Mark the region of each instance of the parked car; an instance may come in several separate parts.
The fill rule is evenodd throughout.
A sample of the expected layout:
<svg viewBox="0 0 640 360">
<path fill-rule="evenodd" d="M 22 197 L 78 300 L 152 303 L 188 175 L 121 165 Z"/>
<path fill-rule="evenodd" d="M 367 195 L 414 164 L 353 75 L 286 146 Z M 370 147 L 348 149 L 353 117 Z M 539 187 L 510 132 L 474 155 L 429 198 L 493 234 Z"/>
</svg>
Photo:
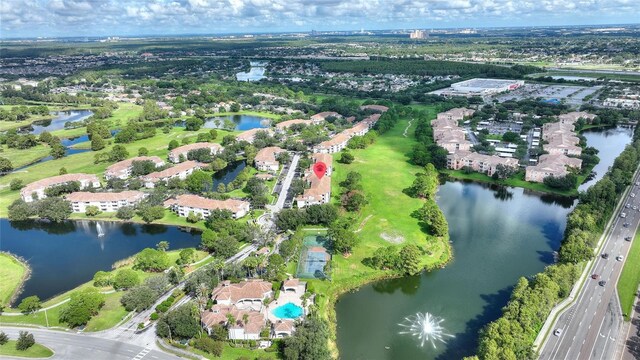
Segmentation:
<svg viewBox="0 0 640 360">
<path fill-rule="evenodd" d="M 631 204 L 630 203 L 626 204 L 625 208 L 626 207 L 627 208 L 631 208 Z"/>
<path fill-rule="evenodd" d="M 625 236 L 625 241 L 631 241 L 632 240 L 631 236 L 627 236 L 626 238 Z"/>
<path fill-rule="evenodd" d="M 609 258 L 609 254 L 607 253 L 603 253 L 602 256 L 603 259 L 607 259 Z"/>
<path fill-rule="evenodd" d="M 628 228 L 630 224 L 628 223 L 624 223 L 623 225 L 626 229 L 627 226 Z"/>
<path fill-rule="evenodd" d="M 633 199 L 635 197 L 635 193 L 631 193 L 630 195 Z"/>
<path fill-rule="evenodd" d="M 620 216 L 622 218 L 626 218 L 626 213 L 621 213 Z"/>
</svg>

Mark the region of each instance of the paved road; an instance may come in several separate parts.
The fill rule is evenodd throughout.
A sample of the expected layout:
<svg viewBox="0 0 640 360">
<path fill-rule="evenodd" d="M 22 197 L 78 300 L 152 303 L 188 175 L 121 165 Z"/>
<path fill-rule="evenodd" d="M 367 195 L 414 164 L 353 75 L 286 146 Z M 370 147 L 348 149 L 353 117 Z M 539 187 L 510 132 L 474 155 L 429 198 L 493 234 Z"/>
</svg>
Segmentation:
<svg viewBox="0 0 640 360">
<path fill-rule="evenodd" d="M 16 339 L 20 330 L 25 330 L 33 333 L 36 341 L 52 349 L 55 353 L 51 359 L 78 360 L 85 360 L 87 359 L 96 360 L 175 360 L 181 358 L 143 346 L 120 342 L 90 335 L 39 329 L 6 327 L 1 329 L 11 338 Z"/>
<path fill-rule="evenodd" d="M 273 213 L 276 213 L 283 209 L 287 194 L 297 168 L 298 162 L 300 158 L 300 155 L 296 153 L 293 157 L 289 167 L 289 171 L 287 173 L 283 182 L 281 190 L 275 205 L 271 209 Z"/>
<path fill-rule="evenodd" d="M 604 243 L 602 252 L 610 255 L 608 259 L 598 256 L 593 268 L 592 273 L 600 275 L 597 281 L 587 277 L 586 283 L 577 297 L 577 301 L 560 316 L 552 329 L 563 329 L 560 336 L 551 335 L 540 349 L 540 359 L 563 360 L 588 359 L 607 360 L 616 358 L 617 346 L 623 336 L 621 332 L 623 321 L 615 287 L 623 267 L 624 261 L 617 261 L 616 257 L 621 255 L 625 258 L 632 243 L 624 240 L 628 236 L 633 237 L 640 222 L 640 211 L 625 207 L 620 212 L 625 213 L 627 218 L 621 218 L 617 213 L 613 225 L 612 230 Z M 640 186 L 634 186 L 629 194 L 638 194 L 635 198 L 628 195 L 624 203 L 640 207 Z M 607 285 L 601 286 L 597 283 L 601 280 L 605 280 Z M 626 222 L 629 226 L 625 227 Z"/>
</svg>

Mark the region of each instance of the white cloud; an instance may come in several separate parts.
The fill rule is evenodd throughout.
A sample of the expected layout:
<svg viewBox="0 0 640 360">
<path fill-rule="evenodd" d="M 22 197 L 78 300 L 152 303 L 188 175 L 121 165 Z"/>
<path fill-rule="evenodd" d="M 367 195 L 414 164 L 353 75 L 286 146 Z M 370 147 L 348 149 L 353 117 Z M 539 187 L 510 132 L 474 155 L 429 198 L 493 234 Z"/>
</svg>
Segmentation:
<svg viewBox="0 0 640 360">
<path fill-rule="evenodd" d="M 382 27 L 403 28 L 449 26 L 480 26 L 531 25 L 582 21 L 589 22 L 637 22 L 637 16 L 640 12 L 640 1 L 634 0 L 387 0 L 30 0 L 0 0 L 0 30 L 2 37 L 17 36 L 78 35 L 79 30 L 88 35 L 133 34 L 200 33 L 305 30 L 313 28 L 319 30 L 354 28 L 376 29 Z M 529 23 L 521 23 L 525 17 Z"/>
</svg>

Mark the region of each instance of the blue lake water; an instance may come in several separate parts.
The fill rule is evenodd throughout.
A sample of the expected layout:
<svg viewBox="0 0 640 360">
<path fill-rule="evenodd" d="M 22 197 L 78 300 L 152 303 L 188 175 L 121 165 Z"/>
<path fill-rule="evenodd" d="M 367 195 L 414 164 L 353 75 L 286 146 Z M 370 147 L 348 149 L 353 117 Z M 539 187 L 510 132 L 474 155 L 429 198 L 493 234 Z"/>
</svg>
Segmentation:
<svg viewBox="0 0 640 360">
<path fill-rule="evenodd" d="M 234 130 L 239 130 L 244 131 L 253 129 L 258 128 L 266 128 L 270 127 L 271 121 L 265 118 L 249 115 L 230 115 L 224 116 L 214 117 L 206 119 L 203 127 L 208 128 L 224 128 L 225 120 L 230 121 L 235 125 Z"/>
<path fill-rule="evenodd" d="M 229 163 L 228 166 L 223 169 L 216 172 L 212 175 L 213 181 L 213 191 L 217 191 L 216 190 L 219 184 L 223 183 L 225 186 L 234 180 L 237 176 L 246 166 L 246 160 L 241 160 L 235 162 Z"/>
<path fill-rule="evenodd" d="M 58 224 L 40 221 L 11 222 L 6 219 L 0 219 L 0 251 L 7 251 L 23 258 L 28 262 L 33 271 L 15 305 L 25 296 L 36 295 L 45 300 L 91 280 L 96 271 L 109 271 L 114 262 L 129 257 L 148 247 L 154 248 L 158 242 L 165 240 L 169 242 L 170 250 L 200 246 L 200 233 L 183 231 L 179 227 L 112 222 L 80 221 L 68 221 Z M 104 236 L 98 237 L 98 223 Z"/>
<path fill-rule="evenodd" d="M 240 72 L 236 74 L 236 79 L 239 81 L 258 81 L 266 77 L 265 75 L 266 71 L 266 62 L 250 61 L 251 69 L 247 72 Z"/>
<path fill-rule="evenodd" d="M 94 114 L 89 110 L 70 110 L 72 111 L 52 112 L 55 117 L 53 119 L 49 120 L 36 121 L 30 126 L 23 128 L 30 130 L 29 133 L 37 135 L 45 131 L 51 131 L 64 129 L 64 123 L 81 121 Z"/>
</svg>

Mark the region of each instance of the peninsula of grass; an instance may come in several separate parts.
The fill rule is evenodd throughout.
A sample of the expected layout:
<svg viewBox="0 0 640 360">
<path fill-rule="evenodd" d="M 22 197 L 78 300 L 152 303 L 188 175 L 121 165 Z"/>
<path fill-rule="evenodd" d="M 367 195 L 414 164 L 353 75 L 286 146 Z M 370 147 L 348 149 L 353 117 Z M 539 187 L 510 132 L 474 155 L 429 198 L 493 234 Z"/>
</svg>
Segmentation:
<svg viewBox="0 0 640 360">
<path fill-rule="evenodd" d="M 355 230 L 360 241 L 348 257 L 338 254 L 333 254 L 331 281 L 308 280 L 317 295 L 316 300 L 320 315 L 329 320 L 332 328 L 332 339 L 335 340 L 336 320 L 334 305 L 339 295 L 375 280 L 399 276 L 397 272 L 375 269 L 364 265 L 362 260 L 373 255 L 377 249 L 393 245 L 415 244 L 427 251 L 422 260 L 422 266 L 428 269 L 441 266 L 448 262 L 452 254 L 447 237 L 440 238 L 429 235 L 424 232 L 418 220 L 412 216 L 413 212 L 423 206 L 425 200 L 413 198 L 405 194 L 404 190 L 412 185 L 416 174 L 422 171 L 421 167 L 408 163 L 410 153 L 416 142 L 410 127 L 406 138 L 403 134 L 408 125 L 408 120 L 400 120 L 393 129 L 378 137 L 375 143 L 364 150 L 352 150 L 355 160 L 352 164 L 346 165 L 338 162 L 339 154 L 334 155 L 332 179 L 332 200 L 338 204 L 341 191 L 339 183 L 344 180 L 348 172 L 355 171 L 362 175 L 362 187 L 369 203 L 356 215 Z M 331 342 L 332 351 L 337 354 L 336 342 Z M 317 234 L 318 230 L 306 230 L 310 234 Z"/>
<path fill-rule="evenodd" d="M 54 354 L 53 351 L 43 345 L 37 343 L 32 346 L 26 350 L 22 351 L 16 349 L 16 340 L 9 340 L 8 342 L 0 346 L 0 355 L 5 356 L 19 357 L 28 358 L 49 358 Z"/>
<path fill-rule="evenodd" d="M 626 321 L 629 321 L 640 283 L 640 232 L 636 234 L 624 265 L 623 270 L 617 284 L 617 289 L 621 304 L 622 311 Z"/>
<path fill-rule="evenodd" d="M 0 252 L 0 280 L 0 305 L 4 306 L 9 305 L 20 289 L 23 283 L 28 277 L 30 273 L 30 270 L 27 264 L 11 254 L 10 253 Z"/>
</svg>

